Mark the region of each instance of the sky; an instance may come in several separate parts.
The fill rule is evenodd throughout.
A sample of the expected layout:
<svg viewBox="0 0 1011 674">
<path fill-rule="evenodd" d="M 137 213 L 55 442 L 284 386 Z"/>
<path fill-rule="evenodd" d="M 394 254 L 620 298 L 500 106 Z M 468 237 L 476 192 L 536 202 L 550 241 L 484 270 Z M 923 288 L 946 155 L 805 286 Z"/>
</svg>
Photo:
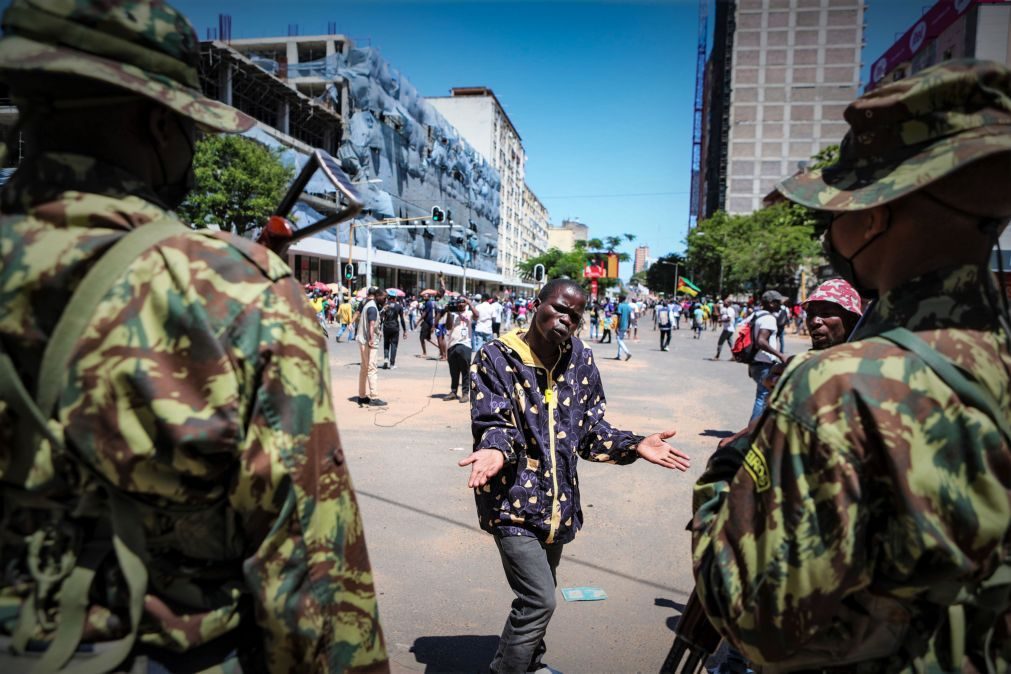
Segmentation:
<svg viewBox="0 0 1011 674">
<path fill-rule="evenodd" d="M 692 130 L 698 27 L 698 0 L 667 0 L 610 2 L 569 0 L 497 2 L 470 0 L 452 2 L 359 0 L 171 0 L 191 21 L 203 40 L 209 27 L 217 27 L 219 14 L 232 15 L 232 38 L 288 35 L 289 24 L 297 24 L 299 35 L 325 34 L 330 21 L 357 44 L 373 46 L 426 96 L 445 96 L 453 86 L 487 86 L 494 90 L 520 135 L 527 155 L 526 181 L 549 210 L 553 224 L 571 217 L 589 225 L 591 238 L 633 233 L 637 240 L 623 249 L 631 254 L 636 245 L 647 244 L 653 257 L 682 249 L 688 223 Z M 867 0 L 863 82 L 867 80 L 867 68 L 932 3 L 921 0 Z"/>
</svg>

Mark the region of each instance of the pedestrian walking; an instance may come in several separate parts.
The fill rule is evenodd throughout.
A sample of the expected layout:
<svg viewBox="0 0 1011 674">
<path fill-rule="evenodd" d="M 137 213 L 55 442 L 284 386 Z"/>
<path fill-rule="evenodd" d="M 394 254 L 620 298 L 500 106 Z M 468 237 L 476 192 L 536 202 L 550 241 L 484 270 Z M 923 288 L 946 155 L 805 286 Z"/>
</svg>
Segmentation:
<svg viewBox="0 0 1011 674">
<path fill-rule="evenodd" d="M 790 310 L 784 303 L 775 314 L 777 325 L 777 331 L 776 335 L 778 343 L 778 350 L 785 355 L 785 335 L 786 329 L 790 321 Z"/>
<path fill-rule="evenodd" d="M 615 359 L 620 361 L 623 350 L 625 353 L 625 361 L 631 359 L 631 353 L 624 341 L 630 327 L 634 310 L 627 300 L 626 296 L 620 296 L 616 316 L 618 323 L 617 329 L 615 335 L 618 349 Z"/>
<path fill-rule="evenodd" d="M 200 41 L 185 17 L 165 1 L 11 0 L 3 16 L 0 43 L 0 81 L 18 108 L 17 130 L 27 139 L 20 165 L 0 192 L 0 421 L 3 625 L 0 671 L 135 672 L 236 671 L 388 671 L 363 527 L 335 422 L 325 338 L 293 272 L 263 247 L 227 232 L 193 231 L 174 214 L 191 189 L 196 133 L 243 133 L 255 120 L 200 93 Z"/>
<path fill-rule="evenodd" d="M 378 355 L 382 330 L 379 318 L 379 311 L 385 303 L 386 293 L 374 287 L 367 289 L 366 300 L 359 313 L 357 339 L 360 351 L 359 392 L 358 402 L 359 407 L 372 406 L 386 406 L 386 402 L 378 399 Z"/>
<path fill-rule="evenodd" d="M 602 311 L 603 317 L 601 326 L 602 328 L 602 334 L 597 342 L 601 344 L 613 342 L 611 336 L 614 329 L 617 318 L 612 312 L 610 308 L 610 304 L 607 304 Z"/>
<path fill-rule="evenodd" d="M 438 349 L 438 344 L 432 340 L 435 328 L 436 318 L 438 311 L 436 303 L 431 294 L 422 296 L 424 301 L 421 310 L 419 337 L 420 337 L 421 353 L 420 357 L 427 358 L 427 343 Z"/>
<path fill-rule="evenodd" d="M 395 369 L 397 353 L 401 331 L 406 339 L 407 333 L 407 327 L 404 315 L 404 309 L 402 303 L 393 295 L 391 295 L 380 311 L 383 335 L 384 358 L 383 369 Z"/>
<path fill-rule="evenodd" d="M 492 334 L 496 337 L 500 336 L 503 317 L 503 306 L 498 297 L 492 296 L 489 302 L 493 309 L 492 322 Z"/>
<path fill-rule="evenodd" d="M 722 328 L 720 334 L 718 341 L 716 354 L 713 360 L 719 360 L 721 355 L 723 345 L 727 343 L 731 344 L 735 333 L 736 314 L 729 302 L 721 302 L 717 306 L 720 324 Z"/>
<path fill-rule="evenodd" d="M 576 466 L 578 456 L 597 463 L 627 464 L 640 457 L 665 468 L 683 470 L 689 466 L 689 457 L 664 442 L 676 432 L 670 430 L 644 437 L 612 427 L 604 418 L 605 394 L 591 350 L 570 335 L 581 320 L 587 297 L 576 281 L 550 280 L 540 291 L 529 330 L 512 332 L 481 347 L 472 370 L 471 419 L 474 453 L 458 465 L 471 468 L 467 486 L 474 489 L 480 527 L 494 536 L 507 580 L 516 597 L 490 667 L 491 672 L 524 672 L 549 671 L 543 661 L 546 629 L 555 608 L 556 571 L 565 545 L 573 540 L 582 522 Z"/>
<path fill-rule="evenodd" d="M 412 295 L 409 299 L 408 312 L 408 316 L 410 331 L 412 332 L 417 328 L 418 314 L 418 308 L 419 304 L 416 298 Z"/>
<path fill-rule="evenodd" d="M 757 347 L 753 361 L 749 365 L 749 377 L 756 383 L 756 394 L 751 419 L 755 419 L 763 412 L 771 389 L 767 386 L 766 379 L 771 368 L 775 365 L 786 361 L 784 354 L 778 350 L 772 341 L 776 334 L 778 327 L 776 316 L 785 298 L 775 290 L 767 290 L 761 297 L 762 308 L 755 312 L 751 320 L 753 340 Z"/>
<path fill-rule="evenodd" d="M 657 325 L 660 333 L 660 351 L 668 351 L 668 347 L 671 339 L 672 322 L 672 313 L 670 308 L 667 304 L 662 302 L 655 307 Z"/>
<path fill-rule="evenodd" d="M 702 330 L 704 329 L 705 315 L 703 308 L 700 304 L 694 304 L 692 310 L 692 319 L 693 339 L 700 339 Z"/>
<path fill-rule="evenodd" d="M 673 320 L 673 330 L 680 330 L 680 323 L 682 312 L 682 307 L 676 300 L 669 303 L 669 307 L 671 311 L 671 315 Z"/>
<path fill-rule="evenodd" d="M 600 339 L 600 330 L 601 312 L 599 304 L 595 300 L 591 305 L 589 312 L 590 316 L 590 321 L 589 340 Z"/>
<path fill-rule="evenodd" d="M 493 338 L 494 322 L 496 315 L 499 313 L 494 305 L 494 297 L 489 296 L 482 301 L 481 295 L 476 295 L 474 299 L 475 303 L 473 306 L 474 318 L 473 330 L 471 339 L 474 351 Z"/>
<path fill-rule="evenodd" d="M 337 320 L 339 327 L 335 340 L 337 343 L 341 342 L 341 337 L 345 332 L 351 330 L 352 318 L 352 309 L 350 299 L 340 301 L 337 311 Z"/>
<path fill-rule="evenodd" d="M 879 87 L 850 105 L 844 115 L 851 127 L 834 164 L 795 175 L 776 186 L 781 195 L 823 215 L 825 253 L 834 270 L 865 297 L 878 296 L 847 343 L 795 356 L 750 438 L 717 451 L 696 488 L 696 515 L 692 525 L 697 588 L 709 619 L 757 665 L 777 670 L 936 671 L 999 671 L 1008 666 L 1007 616 L 1011 511 L 1011 335 L 1007 306 L 988 267 L 994 246 L 1011 213 L 1011 71 L 997 63 L 955 59 Z"/>
</svg>

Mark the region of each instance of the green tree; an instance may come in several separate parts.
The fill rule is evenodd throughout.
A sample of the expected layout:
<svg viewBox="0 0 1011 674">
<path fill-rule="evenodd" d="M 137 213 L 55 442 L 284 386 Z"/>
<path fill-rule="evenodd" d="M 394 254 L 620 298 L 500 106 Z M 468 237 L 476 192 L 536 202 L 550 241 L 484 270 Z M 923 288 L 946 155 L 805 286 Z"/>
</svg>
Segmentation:
<svg viewBox="0 0 1011 674">
<path fill-rule="evenodd" d="M 279 203 L 294 175 L 294 170 L 284 165 L 280 157 L 280 153 L 252 140 L 237 135 L 211 135 L 196 143 L 194 162 L 195 188 L 177 211 L 183 219 L 198 227 L 216 224 L 223 230 L 246 236 L 253 228 L 262 226 Z"/>
<path fill-rule="evenodd" d="M 583 274 L 587 258 L 585 248 L 577 245 L 573 251 L 564 252 L 554 246 L 540 255 L 521 262 L 519 268 L 525 278 L 533 279 L 534 273 L 534 267 L 538 264 L 544 264 L 546 279 L 561 278 L 570 278 L 584 283 Z"/>
<path fill-rule="evenodd" d="M 816 217 L 809 209 L 784 201 L 747 215 L 730 215 L 722 211 L 703 221 L 689 233 L 687 240 L 686 262 L 691 278 L 706 294 L 717 295 L 721 287 L 724 294 L 757 292 L 772 286 L 789 295 L 797 286 L 796 276 L 800 267 L 816 258 L 820 248 L 815 236 Z"/>
</svg>

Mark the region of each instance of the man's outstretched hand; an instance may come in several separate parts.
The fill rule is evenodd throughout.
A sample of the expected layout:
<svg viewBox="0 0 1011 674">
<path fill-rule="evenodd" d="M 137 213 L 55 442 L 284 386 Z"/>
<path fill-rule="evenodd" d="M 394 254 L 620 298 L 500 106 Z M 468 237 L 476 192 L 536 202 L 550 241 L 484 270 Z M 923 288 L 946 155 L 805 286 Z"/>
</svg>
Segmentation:
<svg viewBox="0 0 1011 674">
<path fill-rule="evenodd" d="M 468 488 L 477 488 L 483 486 L 500 471 L 505 462 L 504 454 L 498 449 L 479 449 L 468 457 L 459 461 L 459 466 L 464 467 L 468 465 L 472 467 L 468 483 Z"/>
<path fill-rule="evenodd" d="M 690 457 L 665 442 L 665 440 L 674 436 L 677 431 L 672 429 L 648 436 L 642 440 L 636 448 L 637 453 L 643 458 L 650 462 L 666 468 L 684 471 L 690 467 Z"/>
</svg>

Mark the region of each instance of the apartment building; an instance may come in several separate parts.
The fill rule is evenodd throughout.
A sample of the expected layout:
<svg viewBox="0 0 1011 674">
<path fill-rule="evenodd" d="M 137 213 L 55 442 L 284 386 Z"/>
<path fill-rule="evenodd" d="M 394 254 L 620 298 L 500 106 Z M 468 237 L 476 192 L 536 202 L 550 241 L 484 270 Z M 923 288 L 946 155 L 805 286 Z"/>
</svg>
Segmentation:
<svg viewBox="0 0 1011 674">
<path fill-rule="evenodd" d="M 859 95 L 860 54 L 863 38 L 864 0 L 716 0 L 713 47 L 708 58 L 703 103 L 703 148 L 700 171 L 699 220 L 721 209 L 731 213 L 748 213 L 761 208 L 763 199 L 779 180 L 805 166 L 810 157 L 825 147 L 839 142 L 848 128 L 842 116 L 847 104 Z"/>
<path fill-rule="evenodd" d="M 505 279 L 517 280 L 519 276 L 519 263 L 529 257 L 523 250 L 530 250 L 525 242 L 541 240 L 546 236 L 541 232 L 531 229 L 531 220 L 525 217 L 526 210 L 524 200 L 529 188 L 525 183 L 526 156 L 519 133 L 493 91 L 485 87 L 457 87 L 452 89 L 449 97 L 428 97 L 428 102 L 446 118 L 474 148 L 486 158 L 499 174 L 501 181 L 500 202 L 501 206 L 498 249 L 499 271 Z"/>
</svg>

